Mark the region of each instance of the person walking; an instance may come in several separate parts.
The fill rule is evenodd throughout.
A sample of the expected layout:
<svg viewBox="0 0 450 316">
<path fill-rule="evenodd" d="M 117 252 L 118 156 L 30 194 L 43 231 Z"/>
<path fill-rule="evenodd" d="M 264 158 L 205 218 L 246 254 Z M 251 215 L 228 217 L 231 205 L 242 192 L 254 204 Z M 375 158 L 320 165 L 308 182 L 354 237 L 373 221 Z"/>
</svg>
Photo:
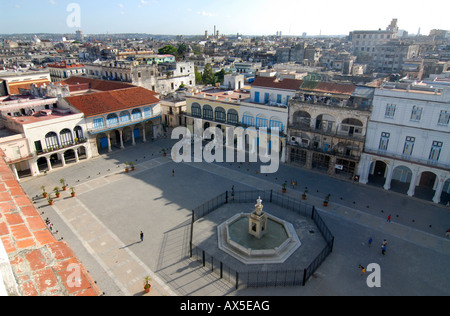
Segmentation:
<svg viewBox="0 0 450 316">
<path fill-rule="evenodd" d="M 370 249 L 373 240 L 372 237 L 369 237 L 368 244 L 368 245 Z"/>
<path fill-rule="evenodd" d="M 389 214 L 387 220 L 387 222 L 391 222 L 391 214 Z"/>
<path fill-rule="evenodd" d="M 174 169 L 172 169 L 172 175 L 174 178 L 174 173 L 175 173 Z"/>
<path fill-rule="evenodd" d="M 140 239 L 142 243 L 144 239 L 144 234 L 141 230 L 140 235 Z"/>
<path fill-rule="evenodd" d="M 361 276 L 365 274 L 366 270 L 365 269 L 362 265 L 359 265 L 358 267 L 361 271 Z"/>
<path fill-rule="evenodd" d="M 381 247 L 382 251 L 382 255 L 386 255 L 385 254 L 387 247 L 387 242 L 385 238 L 384 240 Z"/>
</svg>

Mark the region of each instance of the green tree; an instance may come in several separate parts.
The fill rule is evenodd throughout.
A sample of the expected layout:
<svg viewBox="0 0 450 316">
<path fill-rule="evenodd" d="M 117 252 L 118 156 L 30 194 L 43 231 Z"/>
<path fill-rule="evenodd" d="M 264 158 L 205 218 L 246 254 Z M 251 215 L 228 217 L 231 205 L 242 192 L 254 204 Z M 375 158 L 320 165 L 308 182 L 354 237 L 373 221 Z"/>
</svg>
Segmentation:
<svg viewBox="0 0 450 316">
<path fill-rule="evenodd" d="M 219 72 L 215 73 L 215 76 L 216 82 L 220 82 L 222 85 L 224 81 L 225 72 L 226 71 L 222 68 Z"/>
<path fill-rule="evenodd" d="M 169 45 L 164 47 L 163 47 L 158 50 L 158 54 L 164 55 L 165 54 L 174 55 L 176 56 L 178 52 L 177 48 L 171 45 Z"/>
<path fill-rule="evenodd" d="M 198 67 L 196 65 L 194 68 L 195 74 L 195 76 L 196 84 L 200 84 L 204 83 L 202 81 L 202 74 L 198 71 Z"/>
<path fill-rule="evenodd" d="M 215 77 L 212 68 L 210 64 L 206 64 L 203 73 L 202 78 L 202 82 L 205 84 L 214 84 L 215 82 Z"/>
<path fill-rule="evenodd" d="M 179 58 L 185 59 L 186 53 L 188 49 L 185 43 L 181 43 L 178 47 L 177 52 Z"/>
</svg>

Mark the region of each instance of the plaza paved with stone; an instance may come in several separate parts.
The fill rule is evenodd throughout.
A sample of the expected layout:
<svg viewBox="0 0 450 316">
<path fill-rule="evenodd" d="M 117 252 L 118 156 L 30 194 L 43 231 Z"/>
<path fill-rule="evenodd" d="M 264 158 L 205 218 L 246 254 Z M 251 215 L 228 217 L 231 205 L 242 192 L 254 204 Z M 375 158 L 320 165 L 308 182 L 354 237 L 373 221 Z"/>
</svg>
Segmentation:
<svg viewBox="0 0 450 316">
<path fill-rule="evenodd" d="M 446 207 L 367 185 L 363 185 L 282 164 L 277 173 L 268 175 L 258 173 L 259 163 L 174 163 L 170 157 L 162 157 L 161 148 L 170 149 L 175 141 L 163 139 L 116 151 L 72 166 L 54 170 L 46 175 L 24 180 L 21 184 L 30 197 L 36 197 L 35 203 L 43 218 L 49 218 L 57 231 L 56 236 L 66 240 L 105 295 L 143 295 L 143 278 L 148 275 L 152 278 L 152 291 L 148 295 L 180 295 L 184 296 L 235 295 L 438 295 L 450 295 L 450 240 L 443 237 L 450 224 L 450 210 Z M 315 205 L 335 237 L 333 252 L 303 287 L 243 289 L 235 290 L 233 285 L 222 280 L 186 257 L 190 230 L 191 210 L 234 186 L 236 190 L 281 190 L 281 183 L 295 179 L 299 183 L 295 188 L 289 187 L 286 195 L 299 199 L 306 185 L 309 191 L 308 202 Z M 51 206 L 40 196 L 42 184 L 50 191 L 62 177 L 78 194 L 72 199 L 67 191 Z M 367 288 L 365 277 L 360 275 L 358 265 L 366 266 L 370 263 L 378 263 L 381 268 L 381 288 Z M 125 161 L 134 161 L 137 170 L 127 173 L 123 172 Z M 383 257 L 380 247 L 384 238 L 388 241 L 388 252 Z M 331 194 L 330 204 L 326 209 L 321 205 L 325 194 Z M 371 248 L 367 243 L 369 236 L 374 237 Z M 144 242 L 139 239 L 139 232 L 144 231 Z M 392 222 L 388 223 L 385 218 L 392 214 Z"/>
</svg>

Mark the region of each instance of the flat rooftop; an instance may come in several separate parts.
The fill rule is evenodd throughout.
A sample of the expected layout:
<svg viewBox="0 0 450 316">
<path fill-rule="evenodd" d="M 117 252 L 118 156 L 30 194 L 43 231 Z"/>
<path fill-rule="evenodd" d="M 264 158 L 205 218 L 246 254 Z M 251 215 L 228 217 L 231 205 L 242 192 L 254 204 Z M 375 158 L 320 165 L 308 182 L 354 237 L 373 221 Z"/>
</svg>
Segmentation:
<svg viewBox="0 0 450 316">
<path fill-rule="evenodd" d="M 53 110 L 45 110 L 49 112 L 47 113 L 49 114 L 45 115 L 41 113 L 43 111 L 36 112 L 36 113 L 32 115 L 12 116 L 5 116 L 4 114 L 4 117 L 17 123 L 22 125 L 35 123 L 39 122 L 43 122 L 47 121 L 64 117 L 67 117 L 72 115 L 76 115 L 78 113 L 68 112 L 68 113 L 52 111 Z"/>
</svg>

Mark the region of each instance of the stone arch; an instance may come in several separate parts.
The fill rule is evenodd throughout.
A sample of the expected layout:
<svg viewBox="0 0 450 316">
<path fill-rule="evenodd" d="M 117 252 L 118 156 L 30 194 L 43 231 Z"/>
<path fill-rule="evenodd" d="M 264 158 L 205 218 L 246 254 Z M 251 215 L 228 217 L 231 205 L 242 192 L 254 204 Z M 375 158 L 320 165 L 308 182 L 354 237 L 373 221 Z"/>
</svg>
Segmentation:
<svg viewBox="0 0 450 316">
<path fill-rule="evenodd" d="M 386 174 L 388 169 L 388 165 L 385 161 L 379 160 L 373 160 L 370 165 L 370 173 L 368 179 L 368 184 L 372 184 L 378 186 L 382 186 L 385 184 L 386 180 Z"/>
<path fill-rule="evenodd" d="M 276 116 L 271 116 L 269 120 L 269 128 L 274 128 L 278 127 L 278 128 L 280 132 L 284 130 L 284 124 L 283 124 L 281 119 L 280 118 Z"/>
<path fill-rule="evenodd" d="M 87 159 L 87 150 L 85 146 L 81 146 L 77 148 L 78 159 L 80 160 L 83 159 Z"/>
<path fill-rule="evenodd" d="M 269 122 L 265 115 L 261 113 L 256 116 L 256 127 L 268 127 Z"/>
<path fill-rule="evenodd" d="M 130 121 L 131 121 L 131 116 L 129 111 L 123 111 L 119 114 L 120 118 L 120 123 L 126 123 Z"/>
<path fill-rule="evenodd" d="M 215 121 L 224 122 L 226 121 L 226 111 L 221 107 L 217 107 L 214 109 L 214 113 Z"/>
<path fill-rule="evenodd" d="M 119 119 L 117 115 L 118 114 L 112 113 L 108 115 L 107 116 L 107 120 L 106 118 L 107 124 L 107 126 L 113 126 L 118 124 L 119 123 Z"/>
<path fill-rule="evenodd" d="M 427 200 L 432 200 L 432 199 L 434 195 L 437 183 L 437 182 L 439 178 L 437 174 L 431 171 L 427 170 L 423 170 L 419 175 L 417 185 L 415 189 L 414 194 L 415 197 Z"/>
<path fill-rule="evenodd" d="M 332 115 L 328 114 L 321 114 L 316 117 L 315 129 L 316 128 L 317 130 L 321 130 L 325 132 L 331 132 L 333 129 L 336 123 L 336 120 Z"/>
<path fill-rule="evenodd" d="M 47 164 L 47 159 L 45 157 L 41 157 L 37 159 L 37 165 L 40 172 L 44 171 L 48 171 L 49 169 L 48 162 Z"/>
<path fill-rule="evenodd" d="M 142 111 L 139 109 L 133 109 L 131 115 L 132 115 L 132 119 L 134 120 L 138 120 L 142 119 L 143 115 L 142 117 Z"/>
<path fill-rule="evenodd" d="M 108 150 L 108 135 L 105 133 L 98 133 L 96 137 L 97 149 L 99 153 L 107 152 Z"/>
<path fill-rule="evenodd" d="M 202 112 L 203 110 L 203 119 L 213 120 L 214 118 L 214 113 L 213 109 L 210 105 L 206 104 L 203 107 Z"/>
<path fill-rule="evenodd" d="M 59 148 L 60 145 L 59 140 L 57 133 L 53 132 L 50 132 L 45 135 L 46 148 L 51 150 L 57 148 Z"/>
<path fill-rule="evenodd" d="M 239 115 L 237 111 L 233 109 L 229 109 L 227 113 L 227 123 L 232 124 L 237 124 L 239 121 Z"/>
<path fill-rule="evenodd" d="M 75 152 L 73 149 L 68 149 L 70 150 L 65 151 L 63 155 L 64 157 L 65 162 L 68 163 L 75 162 L 76 157 Z"/>
<path fill-rule="evenodd" d="M 300 110 L 295 112 L 294 113 L 292 117 L 292 124 L 297 126 L 300 128 L 309 128 L 311 125 L 311 116 L 308 112 Z"/>
<path fill-rule="evenodd" d="M 361 135 L 363 131 L 363 123 L 359 120 L 355 118 L 345 118 L 341 123 L 340 128 L 341 132 L 346 133 L 350 136 L 352 136 L 355 134 Z"/>
<path fill-rule="evenodd" d="M 193 117 L 202 117 L 202 107 L 197 103 L 192 103 L 191 108 L 191 113 Z"/>
<path fill-rule="evenodd" d="M 73 137 L 72 133 L 70 129 L 64 128 L 66 129 L 61 130 L 60 133 L 60 138 L 61 146 L 68 146 L 73 144 Z"/>
<path fill-rule="evenodd" d="M 84 135 L 82 127 L 78 126 L 77 125 L 74 129 L 74 133 L 75 137 L 79 141 L 84 139 Z"/>
<path fill-rule="evenodd" d="M 391 187 L 390 189 L 396 192 L 403 193 L 407 194 L 413 175 L 413 174 L 412 170 L 408 167 L 403 165 L 400 165 L 395 167 L 392 174 Z"/>
</svg>

